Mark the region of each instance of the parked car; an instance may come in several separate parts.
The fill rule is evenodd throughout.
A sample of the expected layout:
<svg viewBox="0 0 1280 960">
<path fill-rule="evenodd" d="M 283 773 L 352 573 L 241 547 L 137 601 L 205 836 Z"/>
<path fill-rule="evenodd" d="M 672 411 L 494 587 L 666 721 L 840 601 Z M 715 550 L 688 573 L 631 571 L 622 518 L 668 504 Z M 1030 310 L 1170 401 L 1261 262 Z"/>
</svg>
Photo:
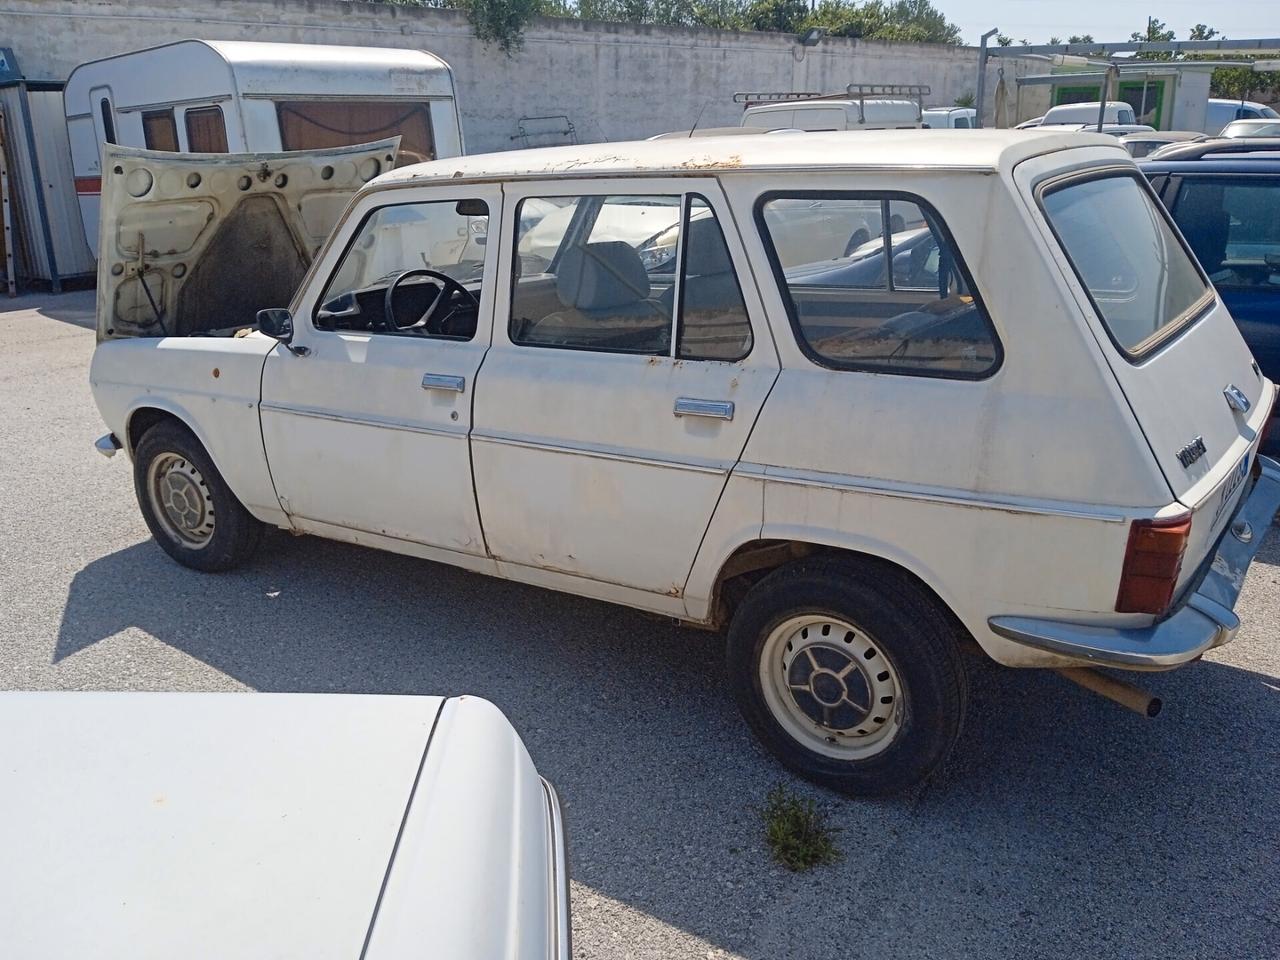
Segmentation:
<svg viewBox="0 0 1280 960">
<path fill-rule="evenodd" d="M 855 98 L 820 98 L 808 100 L 794 100 L 750 106 L 745 109 L 741 121 L 742 126 L 768 130 L 838 131 L 849 130 L 867 131 L 895 129 L 915 129 L 921 127 L 921 107 L 914 99 L 876 98 L 859 99 Z"/>
<path fill-rule="evenodd" d="M 1120 137 L 1120 142 L 1134 159 L 1146 157 L 1154 151 L 1169 144 L 1176 143 L 1198 142 L 1207 139 L 1207 135 L 1193 131 L 1150 131 L 1130 132 Z"/>
<path fill-rule="evenodd" d="M 1102 133 L 1119 139 L 1132 135 L 1143 135 L 1154 134 L 1158 132 L 1151 126 L 1142 124 L 1128 124 L 1104 123 L 1099 127 L 1096 123 L 1076 123 L 1043 123 L 1038 125 L 1036 129 Z"/>
<path fill-rule="evenodd" d="M 500 957 L 567 959 L 570 955 L 568 885 L 564 830 L 555 791 L 539 776 L 520 738 L 496 707 L 478 698 L 296 694 L 16 693 L 0 693 L 0 786 L 6 815 L 0 821 L 0 920 L 7 958 L 352 957 L 386 960 L 432 956 L 484 960 Z"/>
<path fill-rule="evenodd" d="M 1272 107 L 1252 101 L 1211 98 L 1207 102 L 1204 132 L 1212 136 L 1218 135 L 1223 128 L 1232 121 L 1246 119 L 1280 119 L 1280 115 Z"/>
<path fill-rule="evenodd" d="M 1097 124 L 1102 105 L 1100 101 L 1056 105 L 1050 108 L 1041 120 L 1041 125 L 1048 125 L 1071 123 L 1086 124 Z M 1107 101 L 1103 118 L 1103 124 L 1137 124 L 1137 120 L 1132 106 L 1125 101 Z"/>
<path fill-rule="evenodd" d="M 112 148 L 100 282 L 92 390 L 110 432 L 97 446 L 129 455 L 142 514 L 160 546 L 182 565 L 216 572 L 244 563 L 267 525 L 373 546 L 725 629 L 728 682 L 751 729 L 784 764 L 818 782 L 860 796 L 896 791 L 923 780 L 952 749 L 965 711 L 966 644 L 1013 668 L 1082 668 L 1067 676 L 1117 691 L 1086 668 L 1172 669 L 1233 638 L 1239 623 L 1231 607 L 1280 501 L 1280 468 L 1256 452 L 1277 390 L 1258 370 L 1231 319 L 1144 178 L 1113 138 L 1077 133 L 907 131 L 616 143 L 470 157 L 389 171 L 360 191 L 287 308 L 260 298 L 257 324 L 243 309 L 199 310 L 185 296 L 190 261 L 250 199 L 273 196 L 276 168 L 260 160 L 220 177 L 200 176 L 201 160 Z M 591 240 L 595 225 L 617 196 L 678 213 L 677 256 L 649 271 L 631 239 Z M 803 265 L 787 249 L 825 206 L 874 208 L 872 236 L 835 263 Z M 525 202 L 552 197 L 574 203 L 554 253 L 535 269 L 519 253 Z M 148 297 L 135 278 L 138 238 L 196 204 L 215 211 L 181 253 L 147 252 Z M 465 281 L 429 254 L 480 214 L 489 217 L 482 262 Z M 227 254 L 209 266 L 208 289 L 244 286 L 245 260 Z M 399 227 L 404 207 L 425 208 L 412 243 Z M 301 188 L 277 208 L 294 220 L 307 203 Z M 389 254 L 378 254 L 389 223 L 397 224 Z"/>
<path fill-rule="evenodd" d="M 1225 138 L 1280 137 L 1280 118 L 1275 119 L 1250 119 L 1233 121 L 1225 126 L 1218 136 Z"/>
<path fill-rule="evenodd" d="M 1211 141 L 1146 161 L 1141 166 L 1172 216 L 1230 312 L 1265 376 L 1280 380 L 1280 138 L 1269 142 L 1272 150 L 1227 154 L 1230 143 Z M 1268 452 L 1280 454 L 1279 436 L 1268 446 Z M 1253 141 L 1252 146 L 1263 147 L 1268 141 Z"/>
<path fill-rule="evenodd" d="M 922 122 L 924 127 L 939 129 L 969 129 L 975 126 L 977 114 L 976 108 L 970 107 L 936 107 L 924 109 L 922 116 Z"/>
</svg>

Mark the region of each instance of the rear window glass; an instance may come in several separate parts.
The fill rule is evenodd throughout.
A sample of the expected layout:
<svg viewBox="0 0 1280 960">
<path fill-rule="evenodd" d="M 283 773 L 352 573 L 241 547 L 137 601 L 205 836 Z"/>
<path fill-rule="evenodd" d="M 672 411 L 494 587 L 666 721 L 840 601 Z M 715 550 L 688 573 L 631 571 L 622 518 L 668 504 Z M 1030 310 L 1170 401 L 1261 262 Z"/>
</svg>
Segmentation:
<svg viewBox="0 0 1280 960">
<path fill-rule="evenodd" d="M 1174 217 L 1185 238 L 1213 283 L 1219 288 L 1248 288 L 1270 292 L 1280 286 L 1280 178 L 1250 178 L 1244 179 L 1184 179 L 1177 196 Z"/>
<path fill-rule="evenodd" d="M 366 143 L 395 136 L 402 137 L 396 167 L 435 160 L 434 141 L 428 102 L 337 100 L 332 101 L 279 101 L 277 107 L 283 149 L 287 151 L 327 148 Z"/>
<path fill-rule="evenodd" d="M 1138 356 L 1191 320 L 1206 303 L 1211 291 L 1157 203 L 1134 177 L 1126 173 L 1070 182 L 1043 193 L 1042 205 L 1054 232 L 1114 342 L 1129 356 Z"/>
</svg>

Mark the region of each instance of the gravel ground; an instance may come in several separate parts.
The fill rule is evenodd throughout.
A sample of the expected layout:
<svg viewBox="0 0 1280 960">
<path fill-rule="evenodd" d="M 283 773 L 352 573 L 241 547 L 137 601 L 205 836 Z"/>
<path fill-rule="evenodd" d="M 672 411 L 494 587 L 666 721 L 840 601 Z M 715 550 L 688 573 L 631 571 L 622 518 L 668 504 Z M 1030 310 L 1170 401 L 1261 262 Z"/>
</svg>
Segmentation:
<svg viewBox="0 0 1280 960">
<path fill-rule="evenodd" d="M 87 388 L 87 367 L 93 346 L 91 294 L 0 301 L 0 519 L 0 688 L 327 691 L 478 694 L 498 703 L 521 732 L 538 766 L 562 794 L 569 826 L 576 956 L 580 958 L 983 957 L 1257 958 L 1275 955 L 1280 936 L 1280 649 L 1280 541 L 1272 536 L 1252 570 L 1238 608 L 1245 623 L 1237 642 L 1189 669 L 1149 679 L 1167 705 L 1161 718 L 1148 722 L 1049 675 L 1013 672 L 975 662 L 969 721 L 954 758 L 924 790 L 893 802 L 851 802 L 796 781 L 764 755 L 744 729 L 721 683 L 719 639 L 626 610 L 409 559 L 314 539 L 272 535 L 247 570 L 211 577 L 179 568 L 150 542 L 133 499 L 128 461 L 100 459 L 90 446 L 103 429 Z M 780 782 L 816 799 L 839 826 L 840 863 L 793 876 L 769 861 L 757 813 L 769 788 Z"/>
</svg>

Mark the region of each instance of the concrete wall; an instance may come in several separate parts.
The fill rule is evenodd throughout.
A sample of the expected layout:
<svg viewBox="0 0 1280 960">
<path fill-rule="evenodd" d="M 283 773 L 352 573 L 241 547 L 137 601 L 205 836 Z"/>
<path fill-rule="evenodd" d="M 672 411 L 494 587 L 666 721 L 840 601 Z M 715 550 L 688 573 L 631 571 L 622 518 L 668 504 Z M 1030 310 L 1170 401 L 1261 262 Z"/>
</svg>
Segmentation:
<svg viewBox="0 0 1280 960">
<path fill-rule="evenodd" d="M 454 67 L 468 153 L 522 147 L 521 119 L 541 116 L 568 117 L 580 142 L 640 138 L 668 130 L 737 124 L 742 111 L 731 95 L 744 90 L 807 90 L 835 93 L 850 83 L 929 83 L 933 91 L 928 103 L 946 105 L 976 87 L 977 53 L 972 48 L 830 39 L 813 48 L 800 48 L 791 36 L 563 20 L 539 19 L 530 26 L 523 49 L 510 58 L 475 39 L 465 15 L 456 11 L 319 0 L 0 0 L 0 29 L 28 78 L 64 79 L 79 62 L 184 38 L 239 39 L 423 48 L 444 57 Z M 547 134 L 529 142 L 553 142 L 564 128 L 561 121 L 526 122 L 524 129 Z M 1012 98 L 1011 74 L 1043 68 L 1032 62 L 1003 62 Z M 988 74 L 988 123 L 996 84 L 996 63 Z"/>
</svg>

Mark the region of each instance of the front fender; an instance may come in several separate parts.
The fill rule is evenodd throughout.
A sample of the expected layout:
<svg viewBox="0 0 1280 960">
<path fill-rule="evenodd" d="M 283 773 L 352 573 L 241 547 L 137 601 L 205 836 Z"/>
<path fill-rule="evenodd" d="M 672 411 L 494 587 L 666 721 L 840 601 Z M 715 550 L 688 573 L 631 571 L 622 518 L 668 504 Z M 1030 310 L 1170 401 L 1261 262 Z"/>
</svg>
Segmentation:
<svg viewBox="0 0 1280 960">
<path fill-rule="evenodd" d="M 181 420 L 204 446 L 233 493 L 256 517 L 270 523 L 286 524 L 270 477 L 262 441 L 258 408 L 263 364 L 275 342 L 263 336 L 253 335 L 240 338 L 134 338 L 102 342 L 95 351 L 90 374 L 93 396 L 104 420 L 132 457 L 136 437 L 130 437 L 130 423 L 141 410 L 160 410 Z"/>
</svg>

